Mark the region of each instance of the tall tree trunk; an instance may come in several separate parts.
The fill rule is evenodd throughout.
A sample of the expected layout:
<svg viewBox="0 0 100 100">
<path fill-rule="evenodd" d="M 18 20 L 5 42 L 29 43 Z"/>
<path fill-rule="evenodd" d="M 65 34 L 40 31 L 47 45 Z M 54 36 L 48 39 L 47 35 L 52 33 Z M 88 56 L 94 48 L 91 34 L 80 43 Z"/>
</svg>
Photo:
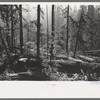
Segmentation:
<svg viewBox="0 0 100 100">
<path fill-rule="evenodd" d="M 52 21 L 51 32 L 51 36 L 52 40 L 51 47 L 53 46 L 54 48 L 54 43 L 55 31 L 54 33 L 55 29 L 55 25 L 54 14 L 54 5 L 52 5 Z"/>
<path fill-rule="evenodd" d="M 37 65 L 40 59 L 40 5 L 38 5 L 37 12 Z"/>
<path fill-rule="evenodd" d="M 11 52 L 13 52 L 13 42 L 14 36 L 13 23 L 13 5 L 11 5 Z"/>
<path fill-rule="evenodd" d="M 48 6 L 46 6 L 47 12 L 47 58 L 48 60 L 48 55 L 49 43 L 49 32 L 48 29 L 49 31 L 48 27 L 49 29 L 48 24 Z"/>
<path fill-rule="evenodd" d="M 23 29 L 22 16 L 22 5 L 19 5 L 19 10 L 20 22 L 20 53 L 23 54 Z"/>
<path fill-rule="evenodd" d="M 67 13 L 67 28 L 66 41 L 66 51 L 68 54 L 68 41 L 69 29 L 69 6 L 68 4 Z"/>
<path fill-rule="evenodd" d="M 53 38 L 55 36 L 54 32 L 55 30 L 55 26 L 54 13 L 54 5 L 52 5 L 52 34 L 51 34 Z"/>
<path fill-rule="evenodd" d="M 27 31 L 27 42 L 29 42 L 29 26 L 28 24 Z"/>
<path fill-rule="evenodd" d="M 50 54 L 50 63 L 52 59 L 53 61 L 54 57 L 54 53 L 53 55 L 54 47 L 54 43 L 55 31 L 54 33 L 55 29 L 55 25 L 54 14 L 54 5 L 52 5 L 52 24 L 51 33 L 52 31 L 51 35 L 51 39 L 52 43 L 51 41 Z"/>
<path fill-rule="evenodd" d="M 78 43 L 78 39 L 79 31 L 80 29 L 79 28 L 77 34 L 76 39 L 74 52 L 74 56 L 73 56 L 75 59 L 77 48 Z"/>
<path fill-rule="evenodd" d="M 11 61 L 9 53 L 7 49 L 6 43 L 5 43 L 1 30 L 1 26 L 0 29 L 0 35 L 1 41 L 6 53 L 9 61 L 10 67 L 13 65 L 12 61 Z"/>
<path fill-rule="evenodd" d="M 9 21 L 8 10 L 7 11 L 6 16 L 6 20 L 7 32 L 6 38 L 8 47 L 9 47 L 9 51 L 10 49 L 10 42 L 9 29 Z"/>
<path fill-rule="evenodd" d="M 91 32 L 91 37 L 90 35 L 91 41 L 91 51 L 93 48 L 93 34 Z"/>
<path fill-rule="evenodd" d="M 27 17 L 27 22 L 28 20 L 27 27 L 27 42 L 29 42 L 29 32 L 30 20 L 29 21 L 30 14 L 28 12 Z"/>
</svg>

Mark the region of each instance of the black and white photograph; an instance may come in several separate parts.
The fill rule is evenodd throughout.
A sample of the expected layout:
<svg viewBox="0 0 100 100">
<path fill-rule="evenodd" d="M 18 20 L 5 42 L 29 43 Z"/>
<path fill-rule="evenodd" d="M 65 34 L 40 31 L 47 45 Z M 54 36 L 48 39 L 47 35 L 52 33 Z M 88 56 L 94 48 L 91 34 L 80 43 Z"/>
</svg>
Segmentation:
<svg viewBox="0 0 100 100">
<path fill-rule="evenodd" d="M 20 4 L 15 3 L 11 4 L 9 3 L 7 4 L 1 3 L 0 6 L 0 81 L 100 81 L 100 5 L 98 4 L 94 5 L 88 4 L 77 4 L 59 3 L 55 4 L 43 3 L 36 3 L 30 4 L 32 3 Z"/>
</svg>

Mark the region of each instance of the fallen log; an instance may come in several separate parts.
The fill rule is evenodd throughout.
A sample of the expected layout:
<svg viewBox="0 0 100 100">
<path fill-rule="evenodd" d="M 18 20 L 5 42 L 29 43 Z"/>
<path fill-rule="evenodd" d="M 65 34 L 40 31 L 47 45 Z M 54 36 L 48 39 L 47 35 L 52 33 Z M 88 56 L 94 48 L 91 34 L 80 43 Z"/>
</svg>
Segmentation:
<svg viewBox="0 0 100 100">
<path fill-rule="evenodd" d="M 96 56 L 100 56 L 100 50 L 92 50 L 90 51 L 86 51 L 84 52 L 88 55 Z"/>
<path fill-rule="evenodd" d="M 84 51 L 87 53 L 99 52 L 100 52 L 100 50 L 92 50 L 88 51 Z"/>
<path fill-rule="evenodd" d="M 100 57 L 90 56 L 91 58 L 96 59 L 94 60 L 98 63 L 100 63 Z"/>
<path fill-rule="evenodd" d="M 65 71 L 69 73 L 79 73 L 81 68 L 80 66 L 80 62 L 76 62 L 71 60 L 56 60 L 54 61 L 56 63 L 56 65 L 58 65 L 57 67 L 58 67 L 59 71 L 65 72 Z M 61 65 L 59 66 L 59 65 Z"/>
<path fill-rule="evenodd" d="M 81 72 L 81 68 L 85 73 L 89 70 L 91 70 L 91 72 L 95 72 L 94 71 L 98 73 L 100 73 L 100 63 L 94 63 L 90 62 L 92 63 L 82 61 L 80 60 L 75 59 L 73 60 L 54 60 L 51 62 L 56 64 L 56 67 L 58 67 L 59 71 L 73 73 L 80 73 Z M 48 64 L 50 64 L 51 63 L 48 59 Z"/>
<path fill-rule="evenodd" d="M 90 62 L 92 63 L 87 62 L 77 59 L 75 59 L 71 57 L 69 57 L 69 60 L 62 60 L 64 59 L 58 60 L 52 60 L 52 63 L 55 63 L 68 66 L 69 65 L 75 65 L 76 63 L 80 63 L 82 67 L 83 66 L 86 66 L 87 68 L 91 67 L 92 68 L 96 68 L 94 67 L 98 68 L 96 67 L 100 68 L 100 63 Z M 45 62 L 50 63 L 51 63 L 50 60 L 46 60 L 46 61 L 41 62 L 43 63 L 47 63 Z"/>
<path fill-rule="evenodd" d="M 64 60 L 60 59 L 62 60 L 55 60 L 52 62 L 63 64 L 68 65 L 72 65 L 76 63 L 75 61 L 68 60 Z"/>
<path fill-rule="evenodd" d="M 81 64 L 84 68 L 85 66 L 89 68 L 95 69 L 96 68 L 100 68 L 100 63 L 92 63 L 84 62 L 86 63 L 81 63 Z"/>
<path fill-rule="evenodd" d="M 60 60 L 52 60 L 52 62 L 54 62 L 62 66 L 62 67 L 65 66 L 67 68 L 68 67 L 70 69 L 68 66 L 73 66 L 73 67 L 76 67 L 78 63 L 78 66 L 82 67 L 84 70 L 85 68 L 88 69 L 88 68 L 91 68 L 92 69 L 92 68 L 96 68 L 97 67 L 97 68 L 100 68 L 100 63 L 96 63 L 97 62 L 95 58 L 92 57 L 83 56 L 83 55 L 77 55 L 78 56 L 78 58 L 80 58 L 80 59 L 72 58 L 72 57 L 66 57 L 64 56 L 66 58 L 69 58 L 67 60 L 61 59 Z M 44 62 L 50 63 L 50 60 L 47 61 L 44 61 Z M 80 60 L 80 59 L 82 59 Z M 80 65 L 81 65 L 81 66 Z"/>
<path fill-rule="evenodd" d="M 68 57 L 68 59 L 73 61 L 78 62 L 84 63 L 85 62 L 79 59 L 77 59 L 70 57 Z"/>
<path fill-rule="evenodd" d="M 24 74 L 29 75 L 32 73 L 30 72 L 20 72 L 18 73 L 11 73 L 11 74 L 9 73 L 6 75 L 12 77 Z"/>
<path fill-rule="evenodd" d="M 81 55 L 78 55 L 76 56 L 84 61 L 91 62 L 95 62 L 97 61 L 93 58 Z"/>
<path fill-rule="evenodd" d="M 68 60 L 68 56 L 62 55 L 56 55 L 55 58 L 58 59 Z"/>
</svg>

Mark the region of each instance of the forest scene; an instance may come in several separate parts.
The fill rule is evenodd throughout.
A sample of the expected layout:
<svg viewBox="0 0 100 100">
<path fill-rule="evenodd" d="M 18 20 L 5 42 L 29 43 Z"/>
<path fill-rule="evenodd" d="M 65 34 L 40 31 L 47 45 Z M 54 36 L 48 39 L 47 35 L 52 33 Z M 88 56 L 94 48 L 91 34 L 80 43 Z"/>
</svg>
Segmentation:
<svg viewBox="0 0 100 100">
<path fill-rule="evenodd" d="M 29 81 L 100 81 L 100 5 L 68 5 L 67 3 L 61 4 L 37 4 L 33 3 L 35 4 L 0 4 L 0 80 L 16 81 L 20 81 L 24 80 Z"/>
</svg>

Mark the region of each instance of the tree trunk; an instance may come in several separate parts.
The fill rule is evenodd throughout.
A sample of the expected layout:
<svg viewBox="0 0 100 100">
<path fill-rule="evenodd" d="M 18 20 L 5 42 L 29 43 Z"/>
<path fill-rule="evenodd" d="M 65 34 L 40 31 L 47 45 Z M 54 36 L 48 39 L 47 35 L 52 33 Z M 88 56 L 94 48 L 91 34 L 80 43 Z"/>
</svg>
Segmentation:
<svg viewBox="0 0 100 100">
<path fill-rule="evenodd" d="M 37 65 L 40 59 L 40 5 L 38 5 L 37 12 Z"/>
<path fill-rule="evenodd" d="M 8 12 L 7 10 L 6 19 L 7 32 L 6 36 L 7 44 L 9 48 L 10 51 L 10 42 L 9 29 L 9 19 Z"/>
<path fill-rule="evenodd" d="M 28 24 L 27 31 L 27 42 L 29 42 L 29 26 Z"/>
<path fill-rule="evenodd" d="M 52 5 L 52 34 L 51 34 L 53 38 L 55 36 L 54 32 L 55 30 L 55 26 L 54 13 L 54 5 Z"/>
<path fill-rule="evenodd" d="M 28 20 L 27 27 L 27 42 L 29 42 L 29 37 L 30 31 L 29 33 L 30 27 L 29 29 L 30 23 L 30 19 L 29 21 L 30 14 L 28 12 L 27 19 Z"/>
<path fill-rule="evenodd" d="M 55 56 L 56 59 L 60 59 L 61 61 L 61 59 L 66 60 L 68 60 L 68 56 L 67 56 L 60 54 Z"/>
<path fill-rule="evenodd" d="M 71 58 L 68 59 L 70 60 L 55 60 L 51 61 L 59 65 L 63 65 L 60 67 L 64 67 L 69 69 L 68 70 L 72 67 L 75 69 L 78 67 L 80 67 L 80 69 L 84 69 L 85 70 L 89 69 L 94 70 L 92 69 L 99 68 L 100 70 L 100 63 L 93 63 L 95 62 L 91 63 L 85 62 L 77 59 Z M 49 63 L 50 63 L 49 59 L 48 61 L 45 61 Z M 100 71 L 99 69 L 98 71 Z M 80 65 L 77 65 L 78 64 Z"/>
<path fill-rule="evenodd" d="M 77 49 L 78 39 L 79 29 L 78 32 L 76 36 L 76 40 L 75 44 L 74 55 L 73 57 L 75 58 Z"/>
<path fill-rule="evenodd" d="M 13 23 L 13 5 L 11 5 L 11 52 L 13 52 L 13 44 L 14 36 Z"/>
<path fill-rule="evenodd" d="M 22 5 L 19 5 L 19 10 L 20 22 L 20 53 L 23 54 L 23 26 L 22 23 L 23 25 L 22 20 Z"/>
<path fill-rule="evenodd" d="M 50 54 L 50 61 L 54 59 L 54 53 L 53 55 L 54 47 L 54 43 L 55 31 L 54 33 L 55 29 L 55 25 L 54 14 L 54 5 L 52 5 L 52 22 L 51 33 L 52 31 L 51 35 L 51 39 L 52 43 L 51 41 Z"/>
<path fill-rule="evenodd" d="M 91 41 L 91 51 L 93 48 L 93 36 L 92 32 L 90 37 Z"/>
<path fill-rule="evenodd" d="M 68 57 L 69 60 L 76 62 L 84 63 L 84 61 L 79 59 L 71 58 L 73 57 Z"/>
<path fill-rule="evenodd" d="M 3 46 L 7 55 L 9 62 L 10 66 L 10 68 L 13 64 L 10 58 L 10 55 L 6 47 L 7 47 L 2 34 L 1 29 L 0 27 L 0 36 L 2 43 Z"/>
<path fill-rule="evenodd" d="M 84 61 L 91 62 L 95 62 L 97 61 L 93 58 L 81 55 L 77 55 L 78 57 Z"/>
<path fill-rule="evenodd" d="M 68 41 L 69 29 L 69 6 L 68 4 L 67 13 L 67 28 L 66 41 L 66 51 L 68 54 Z"/>
<path fill-rule="evenodd" d="M 48 55 L 49 43 L 49 34 L 48 27 L 49 29 L 48 24 L 48 6 L 46 6 L 47 12 L 47 58 L 48 60 Z"/>
</svg>

